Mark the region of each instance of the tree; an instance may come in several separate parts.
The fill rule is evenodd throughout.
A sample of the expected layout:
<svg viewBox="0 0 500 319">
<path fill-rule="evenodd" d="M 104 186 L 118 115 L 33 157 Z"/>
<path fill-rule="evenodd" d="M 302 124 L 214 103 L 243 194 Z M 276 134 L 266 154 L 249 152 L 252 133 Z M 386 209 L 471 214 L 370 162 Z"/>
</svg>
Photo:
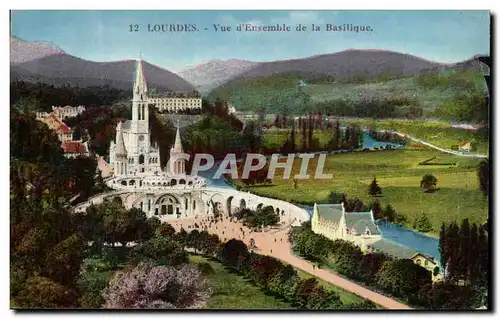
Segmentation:
<svg viewBox="0 0 500 319">
<path fill-rule="evenodd" d="M 14 307 L 33 308 L 46 308 L 50 309 L 59 308 L 73 308 L 78 307 L 78 301 L 77 292 L 73 289 L 66 287 L 55 281 L 45 277 L 37 276 L 33 276 L 28 279 L 18 297 L 15 301 Z"/>
<path fill-rule="evenodd" d="M 206 280 L 202 276 L 200 270 L 194 265 L 185 265 L 178 269 L 172 267 L 158 266 L 154 266 L 150 264 L 139 264 L 138 266 L 129 271 L 119 273 L 110 281 L 109 285 L 103 293 L 105 301 L 104 308 L 111 309 L 157 309 L 180 308 L 199 308 L 203 306 L 209 298 L 211 291 Z"/>
<path fill-rule="evenodd" d="M 395 222 L 397 214 L 394 208 L 389 204 L 387 204 L 386 208 L 383 210 L 382 215 L 385 221 L 390 222 Z"/>
<path fill-rule="evenodd" d="M 289 139 L 290 147 L 291 145 L 290 150 L 292 153 L 295 152 L 297 147 L 296 148 L 295 135 L 295 121 L 292 121 L 292 126 Z"/>
<path fill-rule="evenodd" d="M 149 262 L 157 265 L 172 266 L 176 266 L 187 263 L 189 261 L 188 256 L 180 244 L 168 237 L 158 235 L 143 243 L 133 248 L 132 254 L 138 262 Z"/>
<path fill-rule="evenodd" d="M 484 196 L 488 196 L 489 192 L 489 181 L 490 175 L 489 166 L 489 162 L 486 158 L 485 160 L 481 161 L 477 169 L 477 171 L 479 182 L 479 187 Z"/>
<path fill-rule="evenodd" d="M 445 251 L 446 243 L 446 227 L 443 221 L 441 228 L 439 238 L 439 245 L 440 259 L 440 263 L 443 268 L 446 268 L 446 262 L 447 260 Z"/>
<path fill-rule="evenodd" d="M 488 277 L 489 271 L 489 246 L 488 235 L 483 227 L 479 225 L 478 242 L 478 255 L 479 277 L 479 281 L 486 281 Z"/>
<path fill-rule="evenodd" d="M 177 233 L 176 232 L 173 226 L 172 226 L 168 223 L 162 223 L 156 230 L 158 235 L 170 237 Z M 185 230 L 183 229 L 180 231 L 184 230 L 185 233 Z"/>
<path fill-rule="evenodd" d="M 426 213 L 422 213 L 419 218 L 415 219 L 413 226 L 413 228 L 419 230 L 417 231 L 425 232 L 429 232 L 433 230 L 432 224 L 429 219 Z"/>
<path fill-rule="evenodd" d="M 470 276 L 470 264 L 469 255 L 471 247 L 471 231 L 468 219 L 464 219 L 460 227 L 459 234 L 459 249 L 458 253 L 459 259 L 457 264 L 459 264 L 458 271 L 461 275 L 461 279 L 467 282 Z"/>
<path fill-rule="evenodd" d="M 302 151 L 308 150 L 307 149 L 307 129 L 306 131 L 307 126 L 306 119 L 304 119 L 301 121 L 302 127 Z"/>
<path fill-rule="evenodd" d="M 232 239 L 226 242 L 222 248 L 221 254 L 223 259 L 224 263 L 232 267 L 236 266 L 238 258 L 242 256 L 248 256 L 248 251 L 247 247 L 241 240 Z"/>
<path fill-rule="evenodd" d="M 249 275 L 257 284 L 267 290 L 268 288 L 268 283 L 271 279 L 271 278 L 277 274 L 279 270 L 283 267 L 283 264 L 276 259 L 272 257 L 266 256 L 257 256 L 253 261 L 251 267 Z"/>
<path fill-rule="evenodd" d="M 383 263 L 390 259 L 388 256 L 382 253 L 367 253 L 362 256 L 359 266 L 362 279 L 366 282 L 370 283 L 375 281 L 376 275 L 382 266 Z"/>
<path fill-rule="evenodd" d="M 416 294 L 421 287 L 432 283 L 432 279 L 431 272 L 420 266 L 415 264 L 411 259 L 395 259 L 390 261 L 384 262 L 380 270 L 377 275 L 377 284 L 383 289 L 395 295 L 396 296 L 405 298 L 412 294 Z"/>
<path fill-rule="evenodd" d="M 151 237 L 154 232 L 152 228 L 157 226 L 157 222 L 153 221 L 148 222 L 145 212 L 136 208 L 131 208 L 130 210 L 126 210 L 119 202 L 106 200 L 101 204 L 97 206 L 97 214 L 101 216 L 103 231 L 103 242 L 107 242 L 113 245 L 118 242 L 125 246 L 127 242 L 145 240 Z"/>
<path fill-rule="evenodd" d="M 345 202 L 345 194 L 341 194 L 331 191 L 328 197 L 329 204 L 330 203 L 338 204 L 343 202 L 344 200 Z"/>
<path fill-rule="evenodd" d="M 434 191 L 437 184 L 437 178 L 430 174 L 425 174 L 427 175 L 424 175 L 421 181 L 420 186 L 423 190 L 425 192 L 430 192 Z"/>
<path fill-rule="evenodd" d="M 380 187 L 377 183 L 375 176 L 374 178 L 370 185 L 368 189 L 368 194 L 371 196 L 380 196 L 382 193 L 382 191 Z"/>
<path fill-rule="evenodd" d="M 377 198 L 372 204 L 371 207 L 371 211 L 372 209 L 374 219 L 377 220 L 382 219 L 383 216 L 382 209 L 380 202 Z"/>
<path fill-rule="evenodd" d="M 470 240 L 469 247 L 467 252 L 467 257 L 469 261 L 469 268 L 467 274 L 472 285 L 475 285 L 479 277 L 478 268 L 478 253 L 479 249 L 478 244 L 479 237 L 479 232 L 476 224 L 473 224 L 470 230 Z"/>
</svg>

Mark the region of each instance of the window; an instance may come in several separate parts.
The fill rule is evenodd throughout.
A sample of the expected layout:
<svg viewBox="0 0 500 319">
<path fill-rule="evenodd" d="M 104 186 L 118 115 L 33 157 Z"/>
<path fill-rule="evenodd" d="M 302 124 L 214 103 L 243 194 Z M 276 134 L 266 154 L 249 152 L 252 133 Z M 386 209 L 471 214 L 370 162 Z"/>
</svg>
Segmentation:
<svg viewBox="0 0 500 319">
<path fill-rule="evenodd" d="M 425 260 L 424 263 L 425 266 L 428 266 L 428 260 Z"/>
<path fill-rule="evenodd" d="M 419 259 L 417 259 L 416 262 L 417 265 L 421 265 L 421 260 Z"/>
</svg>

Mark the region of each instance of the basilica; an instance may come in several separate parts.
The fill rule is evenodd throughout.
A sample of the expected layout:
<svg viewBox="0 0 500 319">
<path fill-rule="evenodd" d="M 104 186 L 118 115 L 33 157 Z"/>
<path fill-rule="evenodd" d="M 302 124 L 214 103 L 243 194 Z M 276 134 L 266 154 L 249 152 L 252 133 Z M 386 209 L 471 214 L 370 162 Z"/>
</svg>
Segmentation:
<svg viewBox="0 0 500 319">
<path fill-rule="evenodd" d="M 186 174 L 185 160 L 177 157 L 184 153 L 180 136 L 179 127 L 177 127 L 175 142 L 170 151 L 170 158 L 169 163 L 164 170 L 161 169 L 160 152 L 157 143 L 152 143 L 149 122 L 149 109 L 147 84 L 143 73 L 142 60 L 137 61 L 135 81 L 133 86 L 132 109 L 132 119 L 117 124 L 115 141 L 111 141 L 109 156 L 109 165 L 113 168 L 114 188 L 137 188 L 141 187 L 154 188 L 161 188 L 179 185 L 194 186 L 201 186 L 205 183 L 202 177 L 193 177 Z"/>
</svg>

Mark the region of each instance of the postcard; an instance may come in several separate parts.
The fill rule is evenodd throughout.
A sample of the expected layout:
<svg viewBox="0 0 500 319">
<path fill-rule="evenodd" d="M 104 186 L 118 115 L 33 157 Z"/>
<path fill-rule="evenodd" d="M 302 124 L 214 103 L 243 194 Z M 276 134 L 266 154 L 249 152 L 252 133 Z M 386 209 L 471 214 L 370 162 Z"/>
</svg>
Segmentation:
<svg viewBox="0 0 500 319">
<path fill-rule="evenodd" d="M 11 12 L 10 57 L 10 305 L 11 309 L 239 310 L 386 311 L 491 310 L 489 219 L 490 209 L 490 76 L 490 11 L 160 11 L 33 11 L 15 10 Z"/>
</svg>

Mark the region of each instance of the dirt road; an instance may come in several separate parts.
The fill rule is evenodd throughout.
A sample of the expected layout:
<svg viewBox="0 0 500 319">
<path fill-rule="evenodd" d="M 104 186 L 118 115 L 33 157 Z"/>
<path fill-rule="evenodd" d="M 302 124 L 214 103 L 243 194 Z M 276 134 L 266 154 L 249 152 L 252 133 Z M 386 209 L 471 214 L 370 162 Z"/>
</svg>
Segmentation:
<svg viewBox="0 0 500 319">
<path fill-rule="evenodd" d="M 225 218 L 222 222 L 210 224 L 208 219 L 197 218 L 195 219 L 184 219 L 169 223 L 178 231 L 182 227 L 188 232 L 194 229 L 202 230 L 206 230 L 210 233 L 217 234 L 224 242 L 233 238 L 241 240 L 250 246 L 250 238 L 254 240 L 256 248 L 255 251 L 260 254 L 267 255 L 277 258 L 295 267 L 311 274 L 323 280 L 376 303 L 387 309 L 410 309 L 410 307 L 390 298 L 365 288 L 355 283 L 345 279 L 328 270 L 313 268 L 313 264 L 303 259 L 296 256 L 291 253 L 291 245 L 287 239 L 288 227 L 283 227 L 279 229 L 272 229 L 261 232 L 253 232 L 248 228 L 237 222 L 232 222 Z M 194 228 L 195 223 L 199 226 Z"/>
</svg>

